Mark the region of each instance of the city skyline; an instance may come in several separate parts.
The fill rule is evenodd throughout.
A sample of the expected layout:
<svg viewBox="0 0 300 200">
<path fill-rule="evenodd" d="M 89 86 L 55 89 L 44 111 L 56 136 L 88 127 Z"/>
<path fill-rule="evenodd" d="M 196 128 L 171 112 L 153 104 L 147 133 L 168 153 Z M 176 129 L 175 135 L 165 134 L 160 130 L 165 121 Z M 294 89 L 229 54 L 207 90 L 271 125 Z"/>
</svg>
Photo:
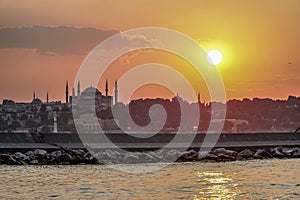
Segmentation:
<svg viewBox="0 0 300 200">
<path fill-rule="evenodd" d="M 88 53 L 99 43 L 111 35 L 133 28 L 152 26 L 169 28 L 184 33 L 196 40 L 207 51 L 214 49 L 219 50 L 223 56 L 223 61 L 216 67 L 223 78 L 227 99 L 260 98 L 285 99 L 290 95 L 300 96 L 299 74 L 300 70 L 300 59 L 298 55 L 300 51 L 300 26 L 298 22 L 300 15 L 299 9 L 300 5 L 298 0 L 282 1 L 240 2 L 236 0 L 231 0 L 225 3 L 221 1 L 208 2 L 200 1 L 190 1 L 189 3 L 168 1 L 161 2 L 155 1 L 140 1 L 133 4 L 120 1 L 115 5 L 106 1 L 92 1 L 90 5 L 80 1 L 53 1 L 46 6 L 40 2 L 28 0 L 23 2 L 11 1 L 0 1 L 0 67 L 1 71 L 0 86 L 0 100 L 11 99 L 18 101 L 30 101 L 34 90 L 41 99 L 47 98 L 45 93 L 49 92 L 50 99 L 64 100 L 65 92 L 60 90 L 68 79 L 71 85 L 75 79 L 77 71 Z M 140 64 L 151 61 L 162 62 L 172 67 L 191 79 L 191 83 L 196 91 L 201 91 L 203 100 L 209 101 L 209 95 L 201 77 L 195 77 L 192 72 L 183 70 L 189 64 L 171 55 L 158 52 L 151 52 L 151 59 L 148 52 L 134 52 L 121 57 L 112 64 L 112 69 L 106 77 L 110 80 L 117 80 L 127 71 Z M 135 91 L 131 99 L 151 97 L 171 98 L 177 92 L 153 85 L 147 85 Z M 98 88 L 104 92 L 105 78 L 101 78 Z M 124 93 L 120 93 L 120 100 L 124 102 Z M 150 14 L 151 10 L 156 10 L 156 15 Z M 114 88 L 112 81 L 109 88 Z M 189 101 L 197 100 L 188 97 Z"/>
<path fill-rule="evenodd" d="M 131 99 L 130 102 L 123 102 L 121 101 L 115 100 L 116 96 L 118 100 L 118 88 L 116 94 L 115 88 L 119 86 L 116 85 L 117 81 L 114 81 L 114 85 L 115 87 L 106 91 L 106 88 L 104 92 L 97 87 L 95 87 L 91 85 L 85 88 L 83 88 L 82 92 L 80 88 L 68 88 L 68 90 L 66 90 L 66 84 L 63 90 L 66 98 L 62 99 L 51 99 L 48 91 L 43 95 L 39 95 L 34 90 L 31 94 L 31 99 L 28 100 L 30 101 L 20 101 L 16 99 L 3 98 L 0 103 L 1 104 L 3 100 L 10 100 L 15 102 L 16 103 L 29 103 L 33 101 L 34 99 L 38 99 L 42 101 L 44 103 L 56 102 L 67 103 L 71 104 L 72 102 L 70 101 L 73 96 L 77 97 L 81 95 L 81 93 L 90 88 L 96 88 L 104 96 L 109 96 L 113 98 L 112 100 L 113 104 L 120 103 L 128 104 L 133 101 L 144 99 L 143 100 L 149 99 L 153 100 L 158 99 L 172 100 L 174 97 L 178 97 L 189 103 L 195 103 L 199 102 L 204 103 L 212 103 L 211 101 L 207 101 L 202 99 L 201 92 L 197 92 L 197 99 L 194 101 L 189 101 L 181 97 L 178 93 L 174 94 L 175 95 L 170 98 L 163 98 L 158 96 L 152 97 L 140 97 Z M 290 98 L 300 98 L 300 96 L 297 96 L 289 95 L 284 99 L 273 99 L 268 97 L 264 98 L 256 97 L 251 98 L 245 97 L 241 99 L 233 98 L 231 99 L 227 99 L 226 103 L 230 101 L 239 100 L 237 101 L 247 100 L 262 99 L 260 100 L 269 99 L 275 101 L 279 100 L 283 100 L 284 101 L 289 99 Z M 69 86 L 69 82 L 70 81 L 66 80 L 67 85 Z M 147 85 L 143 87 L 145 88 L 149 87 Z M 68 94 L 68 102 L 66 99 Z M 78 82 L 79 84 L 80 86 L 80 82 Z"/>
</svg>

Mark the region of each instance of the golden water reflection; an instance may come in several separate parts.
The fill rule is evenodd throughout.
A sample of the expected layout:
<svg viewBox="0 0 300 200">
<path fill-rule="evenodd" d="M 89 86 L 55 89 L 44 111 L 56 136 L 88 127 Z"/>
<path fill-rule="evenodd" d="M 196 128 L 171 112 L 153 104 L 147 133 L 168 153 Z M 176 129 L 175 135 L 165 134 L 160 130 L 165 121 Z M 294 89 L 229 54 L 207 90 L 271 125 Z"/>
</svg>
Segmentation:
<svg viewBox="0 0 300 200">
<path fill-rule="evenodd" d="M 279 160 L 267 160 L 240 162 L 212 163 L 175 163 L 152 173 L 131 174 L 118 171 L 103 165 L 53 166 L 10 166 L 0 165 L 0 199 L 68 199 L 72 200 L 77 199 L 94 199 L 109 200 L 113 199 L 148 200 L 160 200 L 189 199 L 200 200 L 251 199 L 300 199 L 300 169 L 300 159 L 281 159 Z M 157 166 L 158 164 L 140 164 L 138 165 L 126 165 L 126 167 L 136 168 L 137 167 L 147 169 L 153 165 Z"/>
<path fill-rule="evenodd" d="M 238 185 L 239 184 L 235 183 L 232 177 L 228 175 L 226 175 L 220 172 L 207 171 L 205 172 L 198 172 L 194 174 L 198 177 L 197 182 L 199 182 L 199 187 L 197 190 L 197 195 L 195 195 L 194 200 L 208 200 L 206 199 L 215 200 L 228 200 L 235 199 L 235 197 L 239 194 Z"/>
</svg>

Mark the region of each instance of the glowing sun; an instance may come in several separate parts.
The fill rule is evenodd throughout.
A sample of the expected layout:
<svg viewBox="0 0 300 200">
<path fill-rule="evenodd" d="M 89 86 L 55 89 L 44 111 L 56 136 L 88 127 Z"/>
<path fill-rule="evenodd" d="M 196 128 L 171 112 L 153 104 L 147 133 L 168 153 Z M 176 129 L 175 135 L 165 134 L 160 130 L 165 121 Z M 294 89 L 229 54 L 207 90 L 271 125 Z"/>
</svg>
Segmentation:
<svg viewBox="0 0 300 200">
<path fill-rule="evenodd" d="M 210 64 L 217 65 L 220 63 L 221 63 L 222 59 L 222 54 L 217 50 L 212 50 L 210 51 L 209 51 L 207 55 L 207 59 Z"/>
</svg>

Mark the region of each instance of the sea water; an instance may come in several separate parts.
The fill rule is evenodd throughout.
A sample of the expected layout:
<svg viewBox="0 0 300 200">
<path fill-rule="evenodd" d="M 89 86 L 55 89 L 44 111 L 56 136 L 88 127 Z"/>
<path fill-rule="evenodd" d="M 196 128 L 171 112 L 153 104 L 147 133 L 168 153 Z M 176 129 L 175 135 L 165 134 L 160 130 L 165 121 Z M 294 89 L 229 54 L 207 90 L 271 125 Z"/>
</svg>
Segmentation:
<svg viewBox="0 0 300 200">
<path fill-rule="evenodd" d="M 300 159 L 285 159 L 281 160 L 273 159 L 271 160 L 259 160 L 216 163 L 205 163 L 201 162 L 189 163 L 174 163 L 162 168 L 159 170 L 146 173 L 127 173 L 123 171 L 119 171 L 105 165 L 52 166 L 8 166 L 4 165 L 0 166 L 0 199 L 195 199 L 212 199 L 216 200 L 227 199 L 300 199 Z M 137 165 L 126 165 L 125 168 L 138 168 L 147 170 L 151 165 L 156 166 L 161 164 L 141 164 Z"/>
</svg>

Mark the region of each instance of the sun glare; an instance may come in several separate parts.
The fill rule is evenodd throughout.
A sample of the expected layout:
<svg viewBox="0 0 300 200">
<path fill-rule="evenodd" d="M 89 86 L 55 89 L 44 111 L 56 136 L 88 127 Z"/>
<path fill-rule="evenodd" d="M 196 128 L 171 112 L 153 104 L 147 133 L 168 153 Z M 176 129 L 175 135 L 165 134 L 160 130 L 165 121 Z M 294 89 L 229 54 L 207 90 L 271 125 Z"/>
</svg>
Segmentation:
<svg viewBox="0 0 300 200">
<path fill-rule="evenodd" d="M 210 64 L 217 65 L 221 63 L 222 59 L 222 54 L 217 50 L 213 50 L 209 51 L 207 55 L 207 59 Z"/>
</svg>

